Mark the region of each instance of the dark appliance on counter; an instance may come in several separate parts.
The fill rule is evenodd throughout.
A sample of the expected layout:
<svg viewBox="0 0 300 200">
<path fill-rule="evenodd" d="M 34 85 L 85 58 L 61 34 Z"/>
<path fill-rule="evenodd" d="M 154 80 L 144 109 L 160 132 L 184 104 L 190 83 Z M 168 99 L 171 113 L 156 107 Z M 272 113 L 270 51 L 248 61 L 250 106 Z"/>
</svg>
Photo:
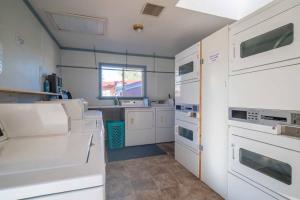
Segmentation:
<svg viewBox="0 0 300 200">
<path fill-rule="evenodd" d="M 50 74 L 52 75 L 48 75 L 46 78 L 46 80 L 50 81 L 49 82 L 50 88 L 50 92 L 55 93 L 61 93 L 62 91 L 62 78 L 58 76 L 55 74 Z"/>
</svg>

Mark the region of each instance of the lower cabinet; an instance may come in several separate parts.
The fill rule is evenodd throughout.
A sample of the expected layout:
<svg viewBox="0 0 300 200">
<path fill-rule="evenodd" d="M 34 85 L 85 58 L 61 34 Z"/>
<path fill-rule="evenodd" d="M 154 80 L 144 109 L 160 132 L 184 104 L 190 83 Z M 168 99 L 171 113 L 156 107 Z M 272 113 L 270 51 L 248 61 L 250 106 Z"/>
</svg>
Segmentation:
<svg viewBox="0 0 300 200">
<path fill-rule="evenodd" d="M 149 108 L 125 108 L 125 146 L 132 146 L 157 143 L 170 142 L 174 141 L 174 120 L 175 112 L 173 107 L 153 107 Z"/>
</svg>

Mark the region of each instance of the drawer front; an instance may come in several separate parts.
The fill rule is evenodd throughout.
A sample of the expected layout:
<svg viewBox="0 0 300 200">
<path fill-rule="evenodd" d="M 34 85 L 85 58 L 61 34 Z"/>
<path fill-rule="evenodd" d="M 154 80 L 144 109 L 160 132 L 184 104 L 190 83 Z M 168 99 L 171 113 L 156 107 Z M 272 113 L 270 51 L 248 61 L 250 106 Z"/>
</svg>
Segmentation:
<svg viewBox="0 0 300 200">
<path fill-rule="evenodd" d="M 186 148 L 184 144 L 177 142 L 175 142 L 175 159 L 180 163 L 187 169 L 196 176 L 199 177 L 199 154 L 194 152 L 187 148 Z"/>
<path fill-rule="evenodd" d="M 300 71 L 300 64 L 288 67 L 279 68 L 252 73 L 245 74 L 236 76 L 231 76 L 229 82 L 229 107 L 235 107 L 258 108 L 288 110 L 300 110 L 300 94 L 297 90 L 297 84 L 294 83 L 299 83 Z"/>
<path fill-rule="evenodd" d="M 262 200 L 278 200 L 278 199 L 271 196 L 264 192 L 260 189 L 257 188 L 241 179 L 231 174 L 228 174 L 228 199 L 231 200 L 255 200 L 253 199 Z"/>
<path fill-rule="evenodd" d="M 200 100 L 200 81 L 196 81 L 198 82 L 194 82 L 182 84 L 176 84 L 175 87 L 175 100 L 176 104 L 194 104 L 198 105 Z"/>
<path fill-rule="evenodd" d="M 273 63 L 280 62 L 300 57 L 300 23 L 299 19 L 300 7 L 299 5 L 295 7 L 271 18 L 254 26 L 239 33 L 230 36 L 230 71 L 235 72 L 250 68 L 253 68 Z"/>
</svg>

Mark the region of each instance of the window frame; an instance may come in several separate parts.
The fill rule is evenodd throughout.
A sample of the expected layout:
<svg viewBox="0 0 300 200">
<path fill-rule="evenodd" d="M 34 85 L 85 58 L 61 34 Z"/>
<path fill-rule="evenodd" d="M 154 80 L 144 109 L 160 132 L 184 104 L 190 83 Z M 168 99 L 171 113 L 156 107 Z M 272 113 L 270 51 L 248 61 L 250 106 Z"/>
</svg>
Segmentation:
<svg viewBox="0 0 300 200">
<path fill-rule="evenodd" d="M 131 68 L 142 69 L 143 75 L 142 74 L 143 90 L 143 96 L 139 97 L 123 97 L 119 96 L 116 98 L 121 99 L 143 99 L 147 97 L 147 77 L 146 72 L 147 66 L 143 65 L 120 64 L 110 63 L 99 63 L 98 74 L 98 85 L 99 87 L 98 92 L 99 94 L 98 99 L 103 100 L 110 100 L 115 99 L 115 96 L 102 96 L 102 66 L 108 66 L 112 68 L 123 68 L 123 71 L 125 67 Z M 124 78 L 123 76 L 123 80 L 124 82 Z"/>
</svg>

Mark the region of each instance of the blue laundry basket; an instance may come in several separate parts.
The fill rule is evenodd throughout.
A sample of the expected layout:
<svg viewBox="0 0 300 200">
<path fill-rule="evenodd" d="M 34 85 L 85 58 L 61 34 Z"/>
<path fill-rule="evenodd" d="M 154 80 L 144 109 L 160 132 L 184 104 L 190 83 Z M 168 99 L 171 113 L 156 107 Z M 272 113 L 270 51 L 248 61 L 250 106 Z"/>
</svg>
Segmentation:
<svg viewBox="0 0 300 200">
<path fill-rule="evenodd" d="M 107 125 L 108 143 L 108 148 L 112 150 L 112 149 L 116 149 L 123 148 L 125 143 L 125 125 L 124 121 L 107 121 Z"/>
</svg>

